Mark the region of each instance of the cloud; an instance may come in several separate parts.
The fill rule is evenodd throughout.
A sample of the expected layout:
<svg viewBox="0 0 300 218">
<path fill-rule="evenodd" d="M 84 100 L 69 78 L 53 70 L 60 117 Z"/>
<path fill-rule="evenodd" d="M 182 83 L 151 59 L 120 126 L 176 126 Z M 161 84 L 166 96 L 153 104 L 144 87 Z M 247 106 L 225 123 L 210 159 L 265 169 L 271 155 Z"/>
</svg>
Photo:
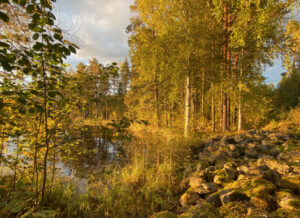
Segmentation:
<svg viewBox="0 0 300 218">
<path fill-rule="evenodd" d="M 62 0 L 55 3 L 55 11 L 60 27 L 68 32 L 70 35 L 76 37 L 71 37 L 79 46 L 81 50 L 78 50 L 76 55 L 68 59 L 68 62 L 74 67 L 77 63 L 81 61 L 85 62 L 89 59 L 96 57 L 101 63 L 116 62 L 121 62 L 127 56 L 129 48 L 127 44 L 128 36 L 125 32 L 126 28 L 129 24 L 131 15 L 129 7 L 133 2 L 133 0 L 90 0 L 86 1 L 78 0 Z"/>
</svg>

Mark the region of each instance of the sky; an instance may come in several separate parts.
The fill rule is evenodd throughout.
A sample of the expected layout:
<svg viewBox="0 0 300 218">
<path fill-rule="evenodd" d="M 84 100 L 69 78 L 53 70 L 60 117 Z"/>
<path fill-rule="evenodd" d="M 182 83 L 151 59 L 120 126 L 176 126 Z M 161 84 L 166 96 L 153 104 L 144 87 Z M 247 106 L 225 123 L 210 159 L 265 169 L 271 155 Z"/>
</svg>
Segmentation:
<svg viewBox="0 0 300 218">
<path fill-rule="evenodd" d="M 132 15 L 129 8 L 134 2 L 134 0 L 60 0 L 55 3 L 55 13 L 60 27 L 68 33 L 68 38 L 80 47 L 76 54 L 68 58 L 67 61 L 74 69 L 79 62 L 88 63 L 88 60 L 94 57 L 98 59 L 100 63 L 104 63 L 105 64 L 113 62 L 121 63 L 128 55 L 129 48 L 128 45 L 128 35 L 125 31 L 130 22 L 130 18 Z M 267 83 L 272 83 L 276 84 L 280 79 L 281 75 L 284 71 L 280 60 L 276 60 L 274 65 L 271 67 L 266 67 L 266 71 L 264 74 Z"/>
</svg>

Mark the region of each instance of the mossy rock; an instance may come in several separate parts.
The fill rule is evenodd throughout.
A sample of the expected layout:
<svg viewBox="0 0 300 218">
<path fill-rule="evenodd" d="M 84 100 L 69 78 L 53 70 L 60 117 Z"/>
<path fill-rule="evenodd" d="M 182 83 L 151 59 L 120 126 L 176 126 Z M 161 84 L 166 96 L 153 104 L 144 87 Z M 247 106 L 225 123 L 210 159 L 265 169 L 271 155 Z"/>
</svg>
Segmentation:
<svg viewBox="0 0 300 218">
<path fill-rule="evenodd" d="M 295 194 L 300 194 L 300 176 L 297 176 L 293 177 L 284 177 L 282 178 L 280 186 L 285 189 L 289 189 L 290 190 Z"/>
<path fill-rule="evenodd" d="M 275 200 L 273 199 L 271 195 L 264 195 L 262 196 L 252 196 L 250 199 L 251 204 L 256 208 L 258 208 L 269 211 L 273 211 L 277 209 L 277 204 Z"/>
<path fill-rule="evenodd" d="M 291 210 L 300 211 L 300 198 L 297 197 L 292 195 L 286 195 L 286 196 L 278 200 L 278 204 L 279 204 L 281 208 Z"/>
<path fill-rule="evenodd" d="M 183 207 L 186 206 L 191 205 L 195 205 L 200 199 L 200 198 L 199 194 L 195 192 L 193 188 L 189 188 L 180 198 L 180 203 Z"/>
<path fill-rule="evenodd" d="M 179 217 L 181 218 L 185 217 L 198 218 L 218 218 L 220 217 L 218 213 L 218 212 L 215 207 L 214 208 L 211 204 L 203 203 L 205 204 L 201 204 L 194 206 L 190 207 L 187 211 L 186 213 L 180 215 Z"/>
<path fill-rule="evenodd" d="M 267 180 L 262 178 L 251 178 L 249 179 L 236 181 L 230 184 L 229 184 L 225 187 L 226 189 L 231 188 L 239 189 L 241 191 L 239 192 L 245 193 L 248 197 L 255 196 L 260 196 L 267 195 L 271 194 L 275 192 L 277 188 L 274 184 Z"/>
<path fill-rule="evenodd" d="M 288 210 L 280 208 L 275 211 L 270 213 L 269 216 L 271 218 L 294 218 L 298 216 L 300 216 L 300 212 L 296 211 Z"/>
<path fill-rule="evenodd" d="M 246 217 L 249 218 L 264 218 L 269 217 L 268 214 L 268 212 L 266 210 L 258 208 L 248 208 L 248 212 Z"/>
<path fill-rule="evenodd" d="M 221 217 L 228 218 L 234 218 L 245 217 L 247 214 L 247 209 L 249 205 L 248 205 L 243 202 L 231 202 L 227 204 L 226 204 L 219 208 L 219 212 L 221 216 Z"/>
<path fill-rule="evenodd" d="M 179 217 L 175 214 L 171 212 L 167 211 L 163 211 L 152 215 L 152 216 L 149 217 L 151 218 L 177 218 Z"/>
</svg>

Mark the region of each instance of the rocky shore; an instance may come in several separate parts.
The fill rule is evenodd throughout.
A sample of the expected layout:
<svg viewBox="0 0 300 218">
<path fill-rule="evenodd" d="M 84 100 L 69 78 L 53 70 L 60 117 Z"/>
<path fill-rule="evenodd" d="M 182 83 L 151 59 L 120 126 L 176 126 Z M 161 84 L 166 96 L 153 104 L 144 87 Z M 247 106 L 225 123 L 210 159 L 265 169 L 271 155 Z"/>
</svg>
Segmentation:
<svg viewBox="0 0 300 218">
<path fill-rule="evenodd" d="M 300 217 L 300 139 L 299 135 L 292 133 L 287 133 L 258 130 L 252 130 L 242 134 L 214 137 L 207 141 L 200 153 L 194 154 L 196 157 L 194 162 L 190 168 L 186 169 L 186 178 L 182 181 L 181 188 L 183 193 L 180 198 L 179 203 L 180 206 L 175 214 L 167 211 L 160 212 L 151 216 L 153 218 L 160 218 L 177 217 L 181 218 L 214 217 Z"/>
</svg>

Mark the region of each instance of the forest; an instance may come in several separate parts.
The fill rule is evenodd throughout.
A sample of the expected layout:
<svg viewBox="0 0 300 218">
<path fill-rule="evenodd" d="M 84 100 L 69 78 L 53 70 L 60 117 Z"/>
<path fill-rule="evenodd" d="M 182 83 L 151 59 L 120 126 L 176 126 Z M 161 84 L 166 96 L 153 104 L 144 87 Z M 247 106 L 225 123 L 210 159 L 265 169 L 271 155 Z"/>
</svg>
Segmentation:
<svg viewBox="0 0 300 218">
<path fill-rule="evenodd" d="M 67 59 L 81 50 L 72 35 L 61 27 L 54 11 L 56 0 L 0 0 L 0 218 L 25 217 L 88 217 L 213 218 L 255 217 L 288 218 L 300 217 L 300 2 L 296 0 L 137 0 L 130 6 L 131 18 L 125 30 L 128 36 L 129 53 L 121 63 L 102 63 L 94 57 L 73 67 L 69 65 Z M 278 60 L 282 61 L 284 70 L 278 83 L 268 83 L 265 76 L 266 68 L 274 65 Z"/>
</svg>

